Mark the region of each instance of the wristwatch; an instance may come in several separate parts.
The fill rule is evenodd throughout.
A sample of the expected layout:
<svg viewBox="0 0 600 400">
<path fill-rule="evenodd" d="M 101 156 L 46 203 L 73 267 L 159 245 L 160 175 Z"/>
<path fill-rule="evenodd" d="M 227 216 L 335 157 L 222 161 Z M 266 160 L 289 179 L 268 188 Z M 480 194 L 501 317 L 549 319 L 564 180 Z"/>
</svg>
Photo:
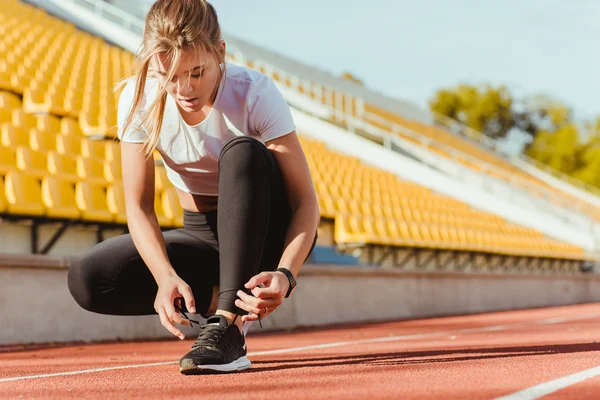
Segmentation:
<svg viewBox="0 0 600 400">
<path fill-rule="evenodd" d="M 289 288 L 286 294 L 285 298 L 288 298 L 297 286 L 297 283 L 292 273 L 289 269 L 283 268 L 277 268 L 276 271 L 281 272 L 288 278 L 289 284 Z"/>
</svg>

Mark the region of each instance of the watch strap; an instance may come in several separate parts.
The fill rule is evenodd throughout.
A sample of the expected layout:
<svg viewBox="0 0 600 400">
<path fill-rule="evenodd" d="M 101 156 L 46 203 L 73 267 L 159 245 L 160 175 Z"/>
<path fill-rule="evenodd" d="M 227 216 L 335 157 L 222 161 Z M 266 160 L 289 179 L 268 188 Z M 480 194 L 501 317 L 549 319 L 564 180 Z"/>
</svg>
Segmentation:
<svg viewBox="0 0 600 400">
<path fill-rule="evenodd" d="M 285 268 L 279 268 L 275 271 L 282 272 L 288 279 L 289 283 L 289 287 L 287 292 L 284 298 L 288 298 L 291 294 L 294 289 L 297 285 L 295 278 L 290 270 Z"/>
</svg>

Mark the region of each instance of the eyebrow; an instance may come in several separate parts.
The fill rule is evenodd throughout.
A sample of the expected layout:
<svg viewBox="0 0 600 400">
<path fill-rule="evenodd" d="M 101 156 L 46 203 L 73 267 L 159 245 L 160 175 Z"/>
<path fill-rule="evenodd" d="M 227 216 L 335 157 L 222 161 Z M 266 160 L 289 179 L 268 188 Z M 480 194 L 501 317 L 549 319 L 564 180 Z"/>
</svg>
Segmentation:
<svg viewBox="0 0 600 400">
<path fill-rule="evenodd" d="M 193 72 L 199 69 L 201 69 L 205 67 L 205 64 L 201 65 L 199 65 L 195 67 L 190 71 L 185 71 L 184 74 L 188 72 Z M 166 76 L 167 73 L 159 70 L 158 73 L 164 76 Z"/>
</svg>

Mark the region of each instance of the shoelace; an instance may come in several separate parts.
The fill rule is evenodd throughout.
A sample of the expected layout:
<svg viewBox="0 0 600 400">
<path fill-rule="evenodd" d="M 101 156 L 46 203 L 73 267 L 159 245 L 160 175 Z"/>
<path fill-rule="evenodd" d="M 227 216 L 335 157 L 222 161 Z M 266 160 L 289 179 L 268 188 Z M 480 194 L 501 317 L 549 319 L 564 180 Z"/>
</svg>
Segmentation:
<svg viewBox="0 0 600 400">
<path fill-rule="evenodd" d="M 190 327 L 193 327 L 193 323 L 195 323 L 198 325 L 200 325 L 199 321 L 189 318 L 185 312 L 176 304 L 174 304 L 175 308 L 179 313 L 182 317 L 190 322 Z"/>
<path fill-rule="evenodd" d="M 219 326 L 206 324 L 201 326 L 199 335 L 197 339 L 192 346 L 192 351 L 200 347 L 214 347 L 225 331 L 225 329 Z"/>
</svg>

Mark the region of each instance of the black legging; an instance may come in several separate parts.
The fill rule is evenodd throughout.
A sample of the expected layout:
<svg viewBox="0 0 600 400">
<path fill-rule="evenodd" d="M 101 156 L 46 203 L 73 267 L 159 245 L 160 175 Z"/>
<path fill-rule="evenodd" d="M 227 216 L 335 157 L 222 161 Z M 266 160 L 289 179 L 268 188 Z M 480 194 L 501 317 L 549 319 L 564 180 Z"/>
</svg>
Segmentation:
<svg viewBox="0 0 600 400">
<path fill-rule="evenodd" d="M 176 272 L 192 289 L 198 312 L 205 314 L 211 302 L 213 286 L 220 285 L 218 308 L 242 315 L 248 313 L 234 305 L 237 290 L 244 290 L 244 284 L 258 272 L 277 268 L 282 254 L 291 214 L 281 173 L 274 155 L 259 140 L 243 136 L 231 139 L 222 149 L 219 160 L 219 191 L 218 210 L 204 213 L 184 211 L 184 228 L 163 232 L 168 257 Z M 144 315 L 155 314 L 154 303 L 158 287 L 151 273 L 140 256 L 129 233 L 102 241 L 71 265 L 68 275 L 68 287 L 77 303 L 84 309 L 102 314 L 123 315 Z"/>
</svg>

